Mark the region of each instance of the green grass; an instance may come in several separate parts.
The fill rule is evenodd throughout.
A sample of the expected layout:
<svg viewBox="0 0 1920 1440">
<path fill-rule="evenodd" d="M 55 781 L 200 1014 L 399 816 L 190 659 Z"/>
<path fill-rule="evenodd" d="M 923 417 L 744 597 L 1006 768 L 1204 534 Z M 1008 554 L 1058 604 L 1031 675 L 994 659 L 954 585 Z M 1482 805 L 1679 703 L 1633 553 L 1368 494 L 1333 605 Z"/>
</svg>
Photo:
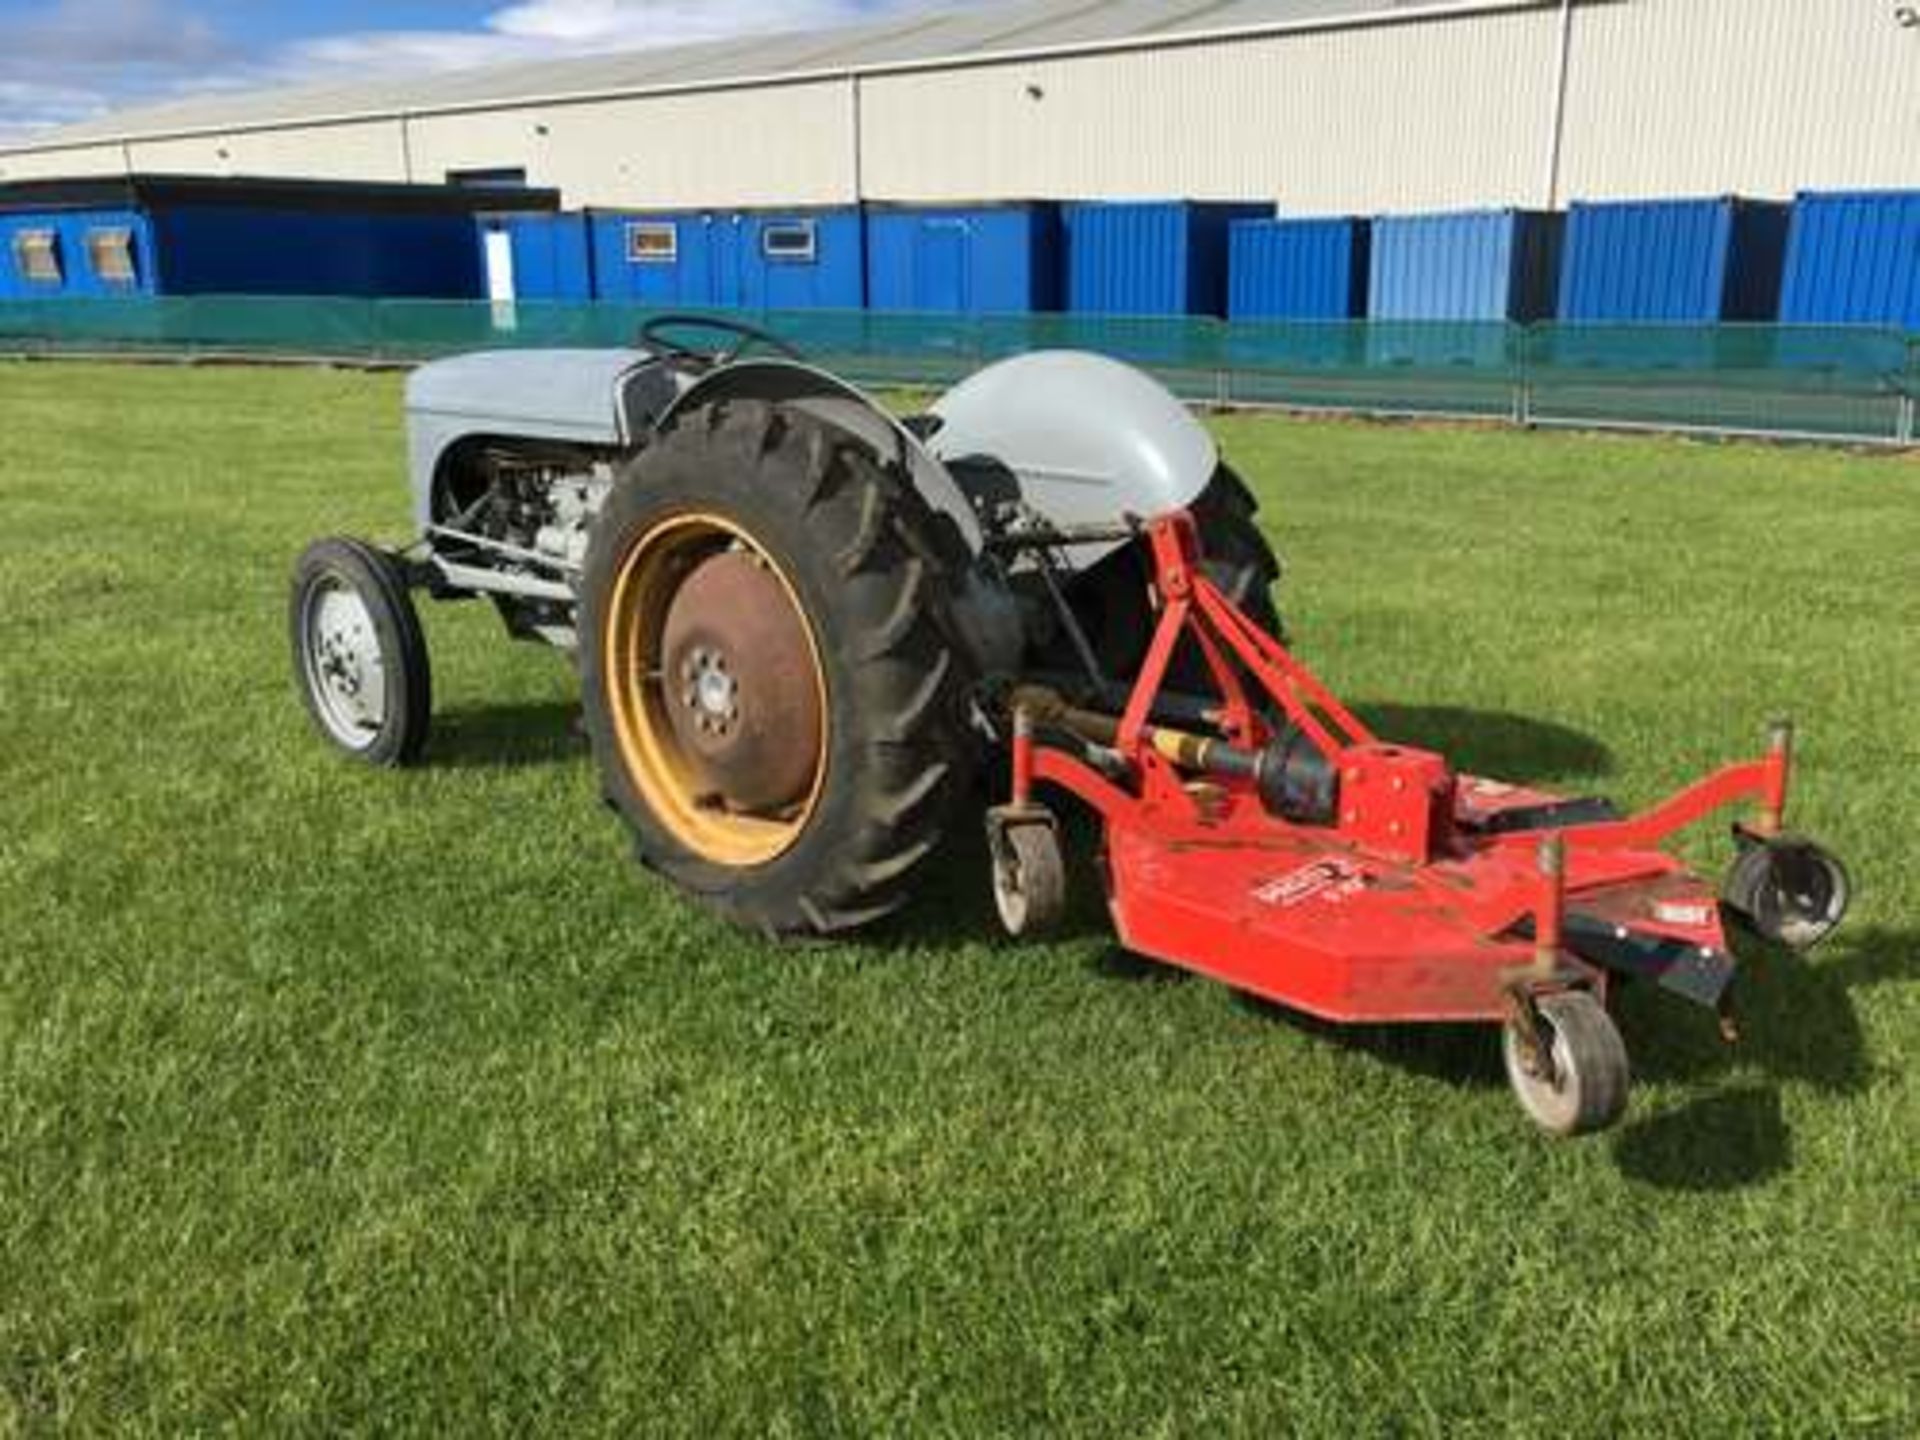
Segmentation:
<svg viewBox="0 0 1920 1440">
<path fill-rule="evenodd" d="M 572 678 L 559 656 L 506 643 L 484 606 L 431 609 L 439 721 L 432 766 L 404 776 L 360 773 L 310 735 L 287 678 L 282 590 L 292 555 L 317 532 L 406 533 L 398 381 L 340 373 L 0 366 L 0 1431 L 495 1430 L 806 1434 L 1915 1433 L 1920 1330 L 1915 1261 L 1920 850 L 1920 466 L 1805 450 L 1231 418 L 1218 424 L 1293 566 L 1282 599 L 1308 659 L 1407 739 L 1451 745 L 1471 764 L 1644 800 L 1755 744 L 1765 716 L 1790 708 L 1806 727 L 1798 820 L 1850 859 L 1861 896 L 1851 927 L 1808 962 L 1763 956 L 1748 998 L 1746 1045 L 1723 1053 L 1704 1013 L 1633 994 L 1624 1019 L 1639 1081 L 1629 1124 L 1594 1142 L 1548 1144 L 1519 1116 L 1484 1031 L 1335 1033 L 1117 955 L 1088 896 L 1070 939 L 1024 950 L 996 940 L 976 843 L 963 844 L 914 912 L 860 944 L 777 949 L 716 927 L 635 868 L 569 727 Z"/>
</svg>

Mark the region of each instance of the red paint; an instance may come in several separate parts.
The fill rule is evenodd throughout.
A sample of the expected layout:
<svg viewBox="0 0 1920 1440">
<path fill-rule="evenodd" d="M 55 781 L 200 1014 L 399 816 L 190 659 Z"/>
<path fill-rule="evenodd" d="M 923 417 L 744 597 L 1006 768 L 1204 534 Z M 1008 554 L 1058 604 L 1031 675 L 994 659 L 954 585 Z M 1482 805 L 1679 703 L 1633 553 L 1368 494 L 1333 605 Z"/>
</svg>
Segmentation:
<svg viewBox="0 0 1920 1440">
<path fill-rule="evenodd" d="M 1115 747 L 1132 774 L 1128 785 L 1115 784 L 1068 751 L 1015 735 L 1014 793 L 1050 784 L 1087 803 L 1105 824 L 1111 913 L 1121 940 L 1131 949 L 1316 1016 L 1342 1022 L 1501 1021 L 1509 988 L 1542 982 L 1535 942 L 1559 960 L 1553 983 L 1589 983 L 1604 992 L 1604 974 L 1561 949 L 1563 909 L 1721 953 L 1726 950 L 1714 889 L 1658 846 L 1676 831 L 1738 800 L 1783 809 L 1788 768 L 1783 746 L 1763 761 L 1729 767 L 1635 818 L 1557 830 L 1485 833 L 1498 814 L 1552 801 L 1547 793 L 1454 773 L 1441 755 L 1379 741 L 1281 642 L 1259 630 L 1204 576 L 1192 520 L 1182 513 L 1150 527 L 1161 620 L 1119 724 Z M 1270 739 L 1259 712 L 1276 707 L 1319 745 L 1341 775 L 1339 813 L 1327 826 L 1299 825 L 1266 813 L 1253 781 L 1209 777 L 1202 793 L 1148 742 L 1148 724 L 1177 643 L 1192 634 L 1216 679 L 1227 738 L 1254 748 Z M 1539 850 L 1549 832 L 1564 846 L 1558 873 L 1546 873 Z"/>
</svg>

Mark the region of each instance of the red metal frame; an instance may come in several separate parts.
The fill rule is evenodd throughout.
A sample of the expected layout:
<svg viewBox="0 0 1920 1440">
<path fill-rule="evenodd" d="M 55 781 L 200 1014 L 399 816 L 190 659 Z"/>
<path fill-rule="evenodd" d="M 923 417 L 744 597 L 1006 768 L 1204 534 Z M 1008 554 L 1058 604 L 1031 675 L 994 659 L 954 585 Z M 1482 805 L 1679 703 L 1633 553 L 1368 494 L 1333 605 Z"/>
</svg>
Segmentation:
<svg viewBox="0 0 1920 1440">
<path fill-rule="evenodd" d="M 1779 725 L 1764 759 L 1728 767 L 1630 819 L 1505 831 L 1489 828 L 1501 813 L 1536 809 L 1556 796 L 1455 773 L 1440 755 L 1380 740 L 1296 657 L 1242 614 L 1198 566 L 1201 546 L 1191 517 L 1176 513 L 1149 527 L 1160 620 L 1110 744 L 1130 779 L 1124 786 L 1045 734 L 1017 707 L 1012 746 L 1013 812 L 1031 809 L 1036 786 L 1053 785 L 1091 807 L 1105 822 L 1109 898 L 1116 929 L 1129 949 L 1201 972 L 1292 1007 L 1336 1021 L 1501 1020 L 1519 989 L 1579 984 L 1605 990 L 1606 970 L 1566 948 L 1568 915 L 1665 947 L 1664 954 L 1730 965 L 1714 891 L 1658 844 L 1733 802 L 1758 801 L 1758 834 L 1780 831 L 1791 771 L 1790 731 Z M 1269 814 L 1252 779 L 1197 776 L 1150 720 L 1183 636 L 1196 641 L 1217 691 L 1216 729 L 1231 744 L 1255 750 L 1273 738 L 1263 717 L 1276 707 L 1328 758 L 1339 777 L 1339 809 L 1328 824 L 1299 824 Z"/>
</svg>

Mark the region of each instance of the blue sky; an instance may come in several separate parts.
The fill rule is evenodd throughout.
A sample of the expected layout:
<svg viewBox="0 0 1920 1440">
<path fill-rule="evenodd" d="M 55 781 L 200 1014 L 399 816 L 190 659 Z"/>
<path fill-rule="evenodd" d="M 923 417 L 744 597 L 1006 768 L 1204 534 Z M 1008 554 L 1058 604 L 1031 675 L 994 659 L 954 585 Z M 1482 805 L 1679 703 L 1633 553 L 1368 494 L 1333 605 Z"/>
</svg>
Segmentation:
<svg viewBox="0 0 1920 1440">
<path fill-rule="evenodd" d="M 920 10 L 961 8 L 989 0 L 478 0 L 98 0 L 0 0 L 0 141 L 126 106 L 197 91 L 351 81 L 377 73 L 391 74 L 697 41 L 731 35 L 817 27 Z"/>
</svg>

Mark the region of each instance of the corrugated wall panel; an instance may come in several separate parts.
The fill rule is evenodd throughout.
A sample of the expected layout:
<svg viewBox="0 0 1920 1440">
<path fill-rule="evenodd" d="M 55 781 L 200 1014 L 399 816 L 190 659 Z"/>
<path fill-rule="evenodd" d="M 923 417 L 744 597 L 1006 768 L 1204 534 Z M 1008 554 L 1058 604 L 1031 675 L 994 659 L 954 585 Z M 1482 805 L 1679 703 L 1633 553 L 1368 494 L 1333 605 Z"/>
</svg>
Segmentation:
<svg viewBox="0 0 1920 1440">
<path fill-rule="evenodd" d="M 997 314 L 1051 310 L 1058 307 L 1061 286 L 1060 225 L 1057 207 L 1045 203 L 973 207 L 871 207 L 867 214 L 868 304 L 876 309 L 945 313 Z"/>
<path fill-rule="evenodd" d="M 1122 315 L 1224 314 L 1227 295 L 1228 228 L 1233 221 L 1272 213 L 1269 207 L 1241 204 L 1156 201 L 1152 202 L 1079 202 L 1062 207 L 1067 309 L 1076 313 Z"/>
<path fill-rule="evenodd" d="M 1771 320 L 1777 307 L 1787 225 L 1787 207 L 1775 203 L 1720 199 L 1575 203 L 1569 212 L 1557 318 L 1567 321 L 1624 321 L 1708 323 L 1726 320 Z"/>
<path fill-rule="evenodd" d="M 407 127 L 414 179 L 437 183 L 450 171 L 501 166 L 525 166 L 530 184 L 558 187 L 567 207 L 681 208 L 844 204 L 857 199 L 851 86 L 841 81 L 413 119 Z"/>
<path fill-rule="evenodd" d="M 1558 25 L 1551 10 L 1534 10 L 1132 52 L 870 78 L 861 82 L 864 187 L 870 199 L 908 201 L 970 200 L 1000 195 L 1139 199 L 1176 195 L 1206 199 L 1273 198 L 1288 210 L 1337 214 L 1478 204 L 1540 204 L 1545 183 Z"/>
<path fill-rule="evenodd" d="M 1561 320 L 1673 321 L 1719 319 L 1724 298 L 1732 233 L 1732 207 L 1725 201 L 1625 202 L 1574 205 L 1570 208 L 1558 315 Z"/>
<path fill-rule="evenodd" d="M 1410 321 L 1529 321 L 1550 316 L 1557 283 L 1560 216 L 1521 211 L 1481 211 L 1381 217 L 1374 222 L 1371 245 L 1369 315 L 1378 319 Z"/>
<path fill-rule="evenodd" d="M 1899 325 L 1920 331 L 1920 191 L 1803 195 L 1795 205 L 1780 316 L 1786 323 Z"/>
<path fill-rule="evenodd" d="M 0 182 L 34 179 L 82 178 L 126 174 L 124 147 L 114 143 L 34 151 L 0 152 Z"/>
<path fill-rule="evenodd" d="M 1347 320 L 1364 314 L 1368 271 L 1368 223 L 1357 218 L 1244 220 L 1233 223 L 1230 246 L 1228 315 L 1235 319 Z"/>
<path fill-rule="evenodd" d="M 858 208 L 820 210 L 660 212 L 593 212 L 590 219 L 597 298 L 650 305 L 701 308 L 803 309 L 860 309 L 866 301 L 864 226 Z M 814 253 L 812 259 L 784 258 L 769 253 L 765 240 L 769 227 L 804 224 L 813 231 Z M 672 258 L 647 258 L 630 250 L 627 231 L 634 225 L 674 225 L 677 243 Z"/>
<path fill-rule="evenodd" d="M 1575 199 L 1654 198 L 1676 195 L 1743 194 L 1787 200 L 1799 189 L 1914 185 L 1920 177 L 1920 28 L 1903 28 L 1897 4 L 1868 0 L 1582 0 L 1576 14 L 1561 195 Z"/>
<path fill-rule="evenodd" d="M 277 130 L 163 140 L 134 141 L 128 148 L 134 173 L 260 176 L 399 182 L 409 179 L 400 121 L 387 120 L 290 130 Z"/>
</svg>

